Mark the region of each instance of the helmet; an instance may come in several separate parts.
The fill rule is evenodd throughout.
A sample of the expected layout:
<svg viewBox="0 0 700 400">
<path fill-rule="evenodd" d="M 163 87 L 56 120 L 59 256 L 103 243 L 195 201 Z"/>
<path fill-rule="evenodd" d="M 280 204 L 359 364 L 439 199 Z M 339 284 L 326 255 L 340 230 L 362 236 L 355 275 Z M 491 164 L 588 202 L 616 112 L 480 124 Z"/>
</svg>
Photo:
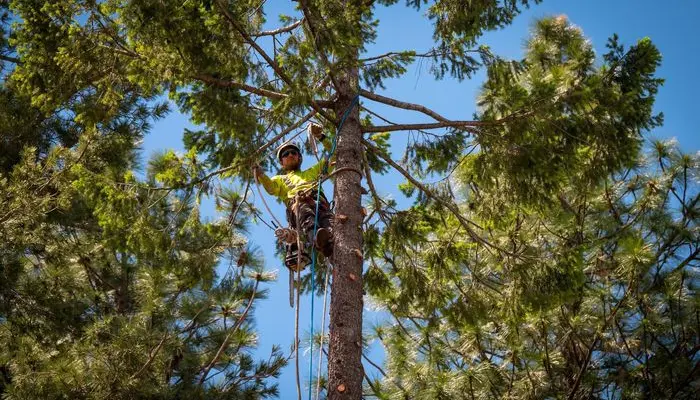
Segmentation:
<svg viewBox="0 0 700 400">
<path fill-rule="evenodd" d="M 286 150 L 292 148 L 290 149 L 295 149 L 300 155 L 300 162 L 301 160 L 301 151 L 299 146 L 295 143 L 291 141 L 287 141 L 278 147 L 276 154 L 278 161 L 281 161 L 281 154 Z"/>
</svg>

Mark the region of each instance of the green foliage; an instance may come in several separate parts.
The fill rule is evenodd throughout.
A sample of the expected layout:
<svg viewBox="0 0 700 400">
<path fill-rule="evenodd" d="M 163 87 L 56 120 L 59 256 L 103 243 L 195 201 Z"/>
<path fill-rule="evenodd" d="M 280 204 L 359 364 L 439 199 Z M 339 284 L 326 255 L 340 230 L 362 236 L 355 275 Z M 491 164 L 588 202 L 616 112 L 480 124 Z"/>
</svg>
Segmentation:
<svg viewBox="0 0 700 400">
<path fill-rule="evenodd" d="M 3 13 L 0 55 L 16 51 L 21 58 L 0 82 L 0 135 L 4 152 L 0 158 L 0 201 L 5 207 L 0 216 L 0 274 L 0 396 L 7 399 L 202 398 L 265 398 L 279 395 L 274 380 L 288 360 L 276 346 L 266 361 L 255 361 L 250 354 L 258 340 L 253 326 L 254 304 L 267 295 L 260 285 L 275 278 L 264 272 L 260 254 L 250 249 L 241 233 L 252 210 L 228 208 L 229 220 L 203 221 L 197 208 L 203 194 L 216 194 L 205 185 L 194 187 L 188 183 L 203 176 L 206 166 L 197 160 L 197 150 L 181 155 L 170 151 L 151 159 L 144 182 L 138 178 L 138 148 L 152 121 L 166 115 L 168 106 L 155 100 L 156 87 L 138 79 L 134 68 L 110 47 L 121 45 L 114 40 L 94 46 L 93 35 L 110 37 L 119 31 L 108 3 L 16 1 L 13 6 L 22 23 L 11 43 L 5 39 L 7 17 Z M 200 97 L 187 103 L 195 114 L 195 107 L 215 107 L 213 100 Z M 240 194 L 225 192 L 219 202 L 242 201 Z M 215 272 L 223 260 L 232 262 L 224 276 Z"/>
<path fill-rule="evenodd" d="M 481 151 L 475 162 L 476 180 L 483 186 L 492 185 L 496 179 L 505 179 L 513 199 L 533 204 L 552 203 L 566 182 L 594 182 L 620 168 L 633 166 L 642 142 L 641 133 L 661 124 L 661 117 L 652 114 L 652 106 L 658 86 L 664 81 L 653 76 L 660 62 L 660 52 L 645 38 L 625 52 L 614 37 L 608 45 L 611 51 L 603 57 L 607 65 L 596 69 L 593 49 L 580 30 L 566 21 L 565 16 L 537 21 L 534 27 L 524 59 L 517 63 L 497 61 L 488 66 L 488 76 L 479 103 L 481 110 L 478 119 L 495 124 L 484 128 L 476 139 Z"/>
<path fill-rule="evenodd" d="M 697 155 L 682 154 L 672 143 L 656 142 L 654 149 L 643 156 L 636 168 L 617 171 L 596 183 L 563 186 L 559 201 L 545 210 L 533 210 L 509 200 L 508 183 L 477 189 L 473 183 L 454 180 L 472 206 L 461 208 L 462 215 L 481 226 L 492 226 L 481 242 L 475 242 L 452 215 L 447 216 L 433 203 L 420 203 L 409 216 L 397 215 L 382 233 L 380 254 L 374 249 L 365 285 L 375 304 L 382 305 L 391 316 L 386 323 L 375 328 L 375 337 L 387 351 L 385 376 L 373 385 L 379 397 L 454 398 L 587 398 L 593 396 L 612 398 L 693 398 L 693 381 L 697 380 L 696 341 L 700 333 L 692 321 L 697 311 L 697 286 L 698 224 L 700 189 L 697 184 L 700 162 Z"/>
<path fill-rule="evenodd" d="M 81 154 L 60 148 L 52 149 L 48 157 L 38 163 L 31 148 L 10 175 L 2 175 L 1 194 L 9 209 L 3 216 L 2 248 L 3 270 L 10 279 L 2 285 L 2 365 L 8 375 L 3 392 L 7 399 L 56 398 L 124 398 L 147 397 L 170 398 L 261 398 L 277 395 L 276 386 L 265 379 L 277 376 L 287 359 L 275 348 L 268 361 L 255 362 L 247 352 L 254 346 L 256 336 L 251 326 L 252 312 L 246 311 L 249 302 L 264 298 L 265 292 L 257 289 L 259 283 L 270 279 L 255 256 L 251 256 L 225 276 L 218 278 L 215 269 L 224 251 L 244 252 L 244 239 L 229 240 L 234 233 L 223 222 L 201 223 L 190 193 L 148 191 L 129 172 L 122 181 L 105 170 L 90 170 L 85 166 L 99 163 L 99 152 L 89 149 Z M 211 366 L 224 374 L 214 382 L 198 385 L 200 377 L 221 347 L 224 351 Z"/>
<path fill-rule="evenodd" d="M 691 398 L 697 378 L 697 325 L 698 170 L 697 156 L 680 153 L 672 144 L 659 142 L 646 158 L 640 154 L 643 134 L 662 123 L 652 110 L 660 80 L 654 75 L 662 57 L 646 37 L 626 50 L 614 35 L 598 68 L 592 47 L 580 30 L 561 17 L 536 21 L 523 60 L 502 60 L 477 42 L 482 33 L 508 25 L 522 9 L 539 0 L 405 1 L 433 21 L 435 46 L 430 49 L 403 49 L 362 59 L 367 46 L 378 37 L 375 6 L 396 6 L 396 0 L 352 1 L 311 0 L 297 3 L 296 16 L 280 16 L 283 32 L 262 32 L 267 15 L 261 1 L 104 0 L 0 1 L 0 61 L 3 79 L 0 95 L 0 131 L 4 152 L 0 158 L 0 244 L 0 391 L 5 398 L 265 398 L 279 394 L 273 381 L 287 361 L 276 346 L 267 361 L 256 361 L 249 355 L 257 340 L 252 321 L 255 302 L 266 297 L 259 284 L 275 278 L 264 273 L 260 252 L 241 235 L 257 211 L 248 201 L 249 164 L 266 156 L 257 149 L 274 146 L 276 134 L 313 112 L 329 132 L 338 121 L 338 105 L 356 95 L 354 76 L 370 91 L 385 87 L 386 80 L 401 78 L 415 61 L 429 57 L 434 78 L 469 79 L 482 65 L 488 70 L 474 121 L 455 123 L 413 104 L 397 106 L 426 114 L 450 129 L 442 135 L 414 129 L 400 163 L 382 157 L 391 153 L 388 132 L 363 138 L 376 149 L 363 155 L 363 172 L 388 173 L 391 166 L 407 176 L 400 189 L 415 202 L 408 210 L 398 210 L 396 200 L 381 198 L 374 187 L 364 226 L 365 287 L 390 318 L 373 330 L 388 356 L 379 376 L 366 375 L 367 393 L 379 398 Z M 184 133 L 185 153 L 167 151 L 152 158 L 141 180 L 137 149 L 152 120 L 167 113 L 166 96 L 198 126 Z M 226 221 L 203 222 L 198 206 L 204 196 L 213 196 Z M 364 106 L 360 125 L 351 117 L 356 133 L 383 118 Z M 214 179 L 239 177 L 241 190 L 226 188 Z M 227 273 L 217 277 L 216 264 L 229 262 Z M 316 281 L 321 282 L 329 270 L 318 267 Z M 447 174 L 430 185 L 417 181 Z"/>
<path fill-rule="evenodd" d="M 520 7 L 528 7 L 530 3 L 537 3 L 541 0 L 492 0 L 480 1 L 438 0 L 428 8 L 427 15 L 434 23 L 434 36 L 437 52 L 433 57 L 437 65 L 433 68 L 433 72 L 437 79 L 442 79 L 448 71 L 451 76 L 460 80 L 471 76 L 479 67 L 479 62 L 470 55 L 477 40 L 485 31 L 501 28 L 509 24 L 521 11 Z M 421 1 L 411 1 L 416 9 L 420 9 Z"/>
</svg>

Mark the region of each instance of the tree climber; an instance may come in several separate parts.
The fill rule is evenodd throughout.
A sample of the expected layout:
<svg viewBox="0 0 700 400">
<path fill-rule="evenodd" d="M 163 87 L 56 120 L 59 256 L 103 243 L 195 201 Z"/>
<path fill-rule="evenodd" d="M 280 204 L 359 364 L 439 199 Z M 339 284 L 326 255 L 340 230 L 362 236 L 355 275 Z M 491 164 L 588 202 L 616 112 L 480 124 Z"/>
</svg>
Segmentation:
<svg viewBox="0 0 700 400">
<path fill-rule="evenodd" d="M 276 197 L 286 205 L 286 215 L 290 227 L 302 233 L 302 244 L 305 238 L 307 245 L 313 244 L 325 257 L 331 257 L 333 249 L 333 237 L 331 229 L 332 214 L 330 210 L 330 205 L 322 191 L 318 206 L 318 224 L 315 239 L 313 236 L 317 205 L 316 201 L 317 189 L 316 184 L 320 184 L 319 178 L 327 161 L 324 157 L 320 162 L 305 170 L 301 170 L 302 158 L 301 149 L 294 143 L 289 141 L 282 144 L 277 151 L 277 158 L 285 173 L 269 178 L 258 164 L 253 167 L 253 172 L 258 180 L 269 194 Z M 308 262 L 308 256 L 301 265 L 297 265 L 297 243 L 286 244 L 285 265 L 290 268 L 300 268 Z M 313 137 L 323 144 L 324 148 L 329 151 L 331 147 L 331 140 L 322 131 L 321 125 L 311 124 L 309 128 Z"/>
</svg>

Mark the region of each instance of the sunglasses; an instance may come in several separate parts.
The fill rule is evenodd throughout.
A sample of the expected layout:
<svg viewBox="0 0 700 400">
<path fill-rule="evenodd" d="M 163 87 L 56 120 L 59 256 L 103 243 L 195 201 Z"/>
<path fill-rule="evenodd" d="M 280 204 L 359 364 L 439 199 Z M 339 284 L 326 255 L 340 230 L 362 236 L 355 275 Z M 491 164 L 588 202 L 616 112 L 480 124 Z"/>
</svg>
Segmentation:
<svg viewBox="0 0 700 400">
<path fill-rule="evenodd" d="M 299 152 L 295 150 L 286 150 L 288 151 L 284 151 L 281 155 L 280 158 L 284 158 L 290 155 L 299 155 Z"/>
</svg>

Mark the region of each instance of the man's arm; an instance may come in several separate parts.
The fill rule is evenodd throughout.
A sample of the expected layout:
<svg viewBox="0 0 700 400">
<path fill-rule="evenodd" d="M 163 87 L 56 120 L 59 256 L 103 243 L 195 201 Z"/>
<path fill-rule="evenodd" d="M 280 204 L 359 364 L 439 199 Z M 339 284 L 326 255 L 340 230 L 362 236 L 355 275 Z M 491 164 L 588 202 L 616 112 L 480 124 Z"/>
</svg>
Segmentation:
<svg viewBox="0 0 700 400">
<path fill-rule="evenodd" d="M 302 177 L 307 181 L 315 181 L 321 174 L 324 170 L 324 166 L 327 162 L 325 158 L 322 158 L 318 163 L 307 169 L 302 172 Z M 328 173 L 332 172 L 333 168 L 335 164 L 334 159 L 335 161 L 335 153 L 330 158 L 328 167 L 325 172 Z"/>
<path fill-rule="evenodd" d="M 265 189 L 270 195 L 275 196 L 283 200 L 284 200 L 284 186 L 283 182 L 275 177 L 271 178 L 266 175 L 263 170 L 260 166 L 257 165 L 253 167 L 253 172 L 256 178 L 260 184 L 262 184 Z"/>
</svg>

